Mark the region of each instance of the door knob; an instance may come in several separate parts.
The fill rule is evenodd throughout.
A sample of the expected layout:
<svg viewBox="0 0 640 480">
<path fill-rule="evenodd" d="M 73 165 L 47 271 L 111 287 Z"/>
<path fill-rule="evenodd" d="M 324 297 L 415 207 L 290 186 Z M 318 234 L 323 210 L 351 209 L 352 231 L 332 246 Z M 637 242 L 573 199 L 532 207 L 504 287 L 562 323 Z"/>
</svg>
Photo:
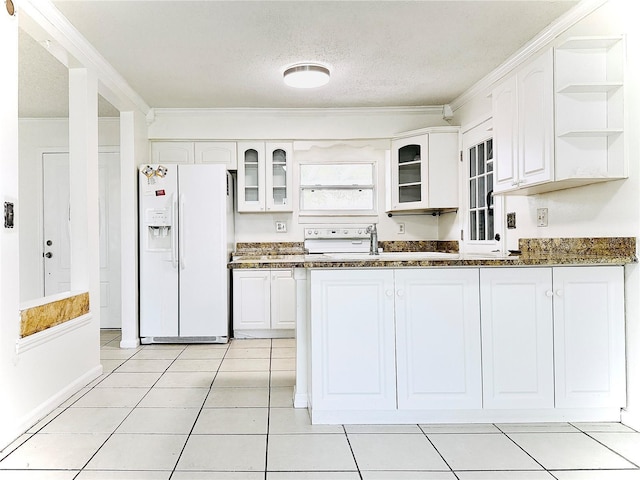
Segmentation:
<svg viewBox="0 0 640 480">
<path fill-rule="evenodd" d="M 51 240 L 47 240 L 46 243 L 47 246 L 51 246 L 53 242 Z"/>
<path fill-rule="evenodd" d="M 52 256 L 53 256 L 51 252 L 46 252 L 44 256 L 47 258 L 52 258 Z"/>
</svg>

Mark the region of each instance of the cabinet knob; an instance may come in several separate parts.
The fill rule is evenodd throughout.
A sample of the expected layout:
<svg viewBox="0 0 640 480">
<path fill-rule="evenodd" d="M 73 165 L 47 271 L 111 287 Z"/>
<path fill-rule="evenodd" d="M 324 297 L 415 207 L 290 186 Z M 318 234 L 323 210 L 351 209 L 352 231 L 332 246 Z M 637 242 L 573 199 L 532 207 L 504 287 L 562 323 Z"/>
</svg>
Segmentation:
<svg viewBox="0 0 640 480">
<path fill-rule="evenodd" d="M 556 295 L 560 297 L 562 297 L 564 293 L 565 292 L 561 289 L 557 289 L 559 290 L 556 290 Z"/>
<path fill-rule="evenodd" d="M 545 293 L 546 296 L 548 297 L 552 297 L 553 295 L 553 291 L 551 290 L 547 290 Z"/>
<path fill-rule="evenodd" d="M 385 292 L 386 296 L 391 297 L 393 296 L 393 291 L 391 290 L 386 290 Z"/>
<path fill-rule="evenodd" d="M 404 295 L 404 291 L 401 289 L 400 288 L 397 292 L 398 297 L 403 297 Z"/>
</svg>

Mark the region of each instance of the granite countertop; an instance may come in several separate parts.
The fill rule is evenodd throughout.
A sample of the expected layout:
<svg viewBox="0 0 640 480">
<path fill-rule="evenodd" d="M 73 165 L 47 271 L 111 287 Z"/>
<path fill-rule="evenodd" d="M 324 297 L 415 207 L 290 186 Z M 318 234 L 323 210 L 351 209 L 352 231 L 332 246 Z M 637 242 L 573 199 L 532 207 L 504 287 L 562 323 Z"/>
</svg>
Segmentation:
<svg viewBox="0 0 640 480">
<path fill-rule="evenodd" d="M 459 254 L 450 242 L 445 242 L 446 251 L 436 251 L 414 250 L 415 245 L 390 245 L 378 256 L 363 254 L 305 254 L 302 244 L 240 244 L 228 266 L 232 269 L 259 268 L 391 268 L 414 267 L 542 266 L 563 265 L 621 265 L 637 262 L 635 237 L 613 237 L 609 238 L 566 238 L 544 239 L 521 239 L 519 243 L 520 251 L 517 255 L 492 253 L 482 254 Z M 401 252 L 396 249 L 403 246 L 408 247 Z"/>
</svg>

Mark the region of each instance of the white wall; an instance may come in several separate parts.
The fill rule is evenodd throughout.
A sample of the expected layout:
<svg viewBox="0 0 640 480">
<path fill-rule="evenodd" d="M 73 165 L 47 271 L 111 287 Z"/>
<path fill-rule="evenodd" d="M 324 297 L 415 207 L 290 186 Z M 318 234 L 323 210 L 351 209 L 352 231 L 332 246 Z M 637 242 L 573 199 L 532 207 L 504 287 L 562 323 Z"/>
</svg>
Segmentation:
<svg viewBox="0 0 640 480">
<path fill-rule="evenodd" d="M 42 216 L 42 154 L 46 152 L 69 152 L 69 129 L 68 118 L 48 119 L 19 119 L 19 198 L 21 207 L 19 212 L 20 226 L 20 302 L 41 297 L 44 291 L 43 282 L 42 245 L 43 245 L 42 230 L 43 221 Z M 99 120 L 99 145 L 104 146 L 118 146 L 120 142 L 119 119 L 105 118 Z"/>
<path fill-rule="evenodd" d="M 624 236 L 638 237 L 640 230 L 640 160 L 639 130 L 640 120 L 640 36 L 633 16 L 630 12 L 631 2 L 624 0 L 612 0 L 551 42 L 556 44 L 571 36 L 613 35 L 626 34 L 627 56 L 625 91 L 625 107 L 627 116 L 626 139 L 628 147 L 629 175 L 628 179 L 529 196 L 505 196 L 505 212 L 516 212 L 517 228 L 506 232 L 507 248 L 517 248 L 518 238 Z M 627 335 L 628 413 L 624 419 L 638 427 L 640 423 L 640 283 L 637 264 L 626 267 L 627 284 L 626 289 Z M 491 113 L 490 89 L 455 111 L 455 121 L 466 129 Z M 536 208 L 549 208 L 549 227 L 537 227 L 535 221 Z"/>
<path fill-rule="evenodd" d="M 18 119 L 18 18 L 0 14 L 0 42 L 3 46 L 0 56 L 3 71 L 0 82 L 5 98 L 0 104 L 0 166 L 2 173 L 0 177 L 0 199 L 15 202 L 18 214 L 16 229 L 0 229 L 0 346 L 0 426 L 0 449 L 6 445 L 82 386 L 99 374 L 101 368 L 95 361 L 97 347 L 91 322 L 82 324 L 58 337 L 48 334 L 35 336 L 28 342 L 19 340 L 20 269 L 19 264 L 19 238 L 23 236 L 21 221 L 23 217 L 19 195 L 18 166 L 19 162 Z"/>
</svg>

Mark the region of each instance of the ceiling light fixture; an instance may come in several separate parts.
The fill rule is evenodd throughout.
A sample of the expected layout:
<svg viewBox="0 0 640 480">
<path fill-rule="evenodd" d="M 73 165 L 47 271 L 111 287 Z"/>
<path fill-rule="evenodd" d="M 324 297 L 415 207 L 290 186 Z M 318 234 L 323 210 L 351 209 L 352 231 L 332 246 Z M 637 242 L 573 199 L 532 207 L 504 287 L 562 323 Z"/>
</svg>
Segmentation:
<svg viewBox="0 0 640 480">
<path fill-rule="evenodd" d="M 289 86 L 296 88 L 314 88 L 322 86 L 328 83 L 330 79 L 330 72 L 328 68 L 322 65 L 316 64 L 297 64 L 287 68 L 284 72 L 284 82 Z"/>
</svg>

